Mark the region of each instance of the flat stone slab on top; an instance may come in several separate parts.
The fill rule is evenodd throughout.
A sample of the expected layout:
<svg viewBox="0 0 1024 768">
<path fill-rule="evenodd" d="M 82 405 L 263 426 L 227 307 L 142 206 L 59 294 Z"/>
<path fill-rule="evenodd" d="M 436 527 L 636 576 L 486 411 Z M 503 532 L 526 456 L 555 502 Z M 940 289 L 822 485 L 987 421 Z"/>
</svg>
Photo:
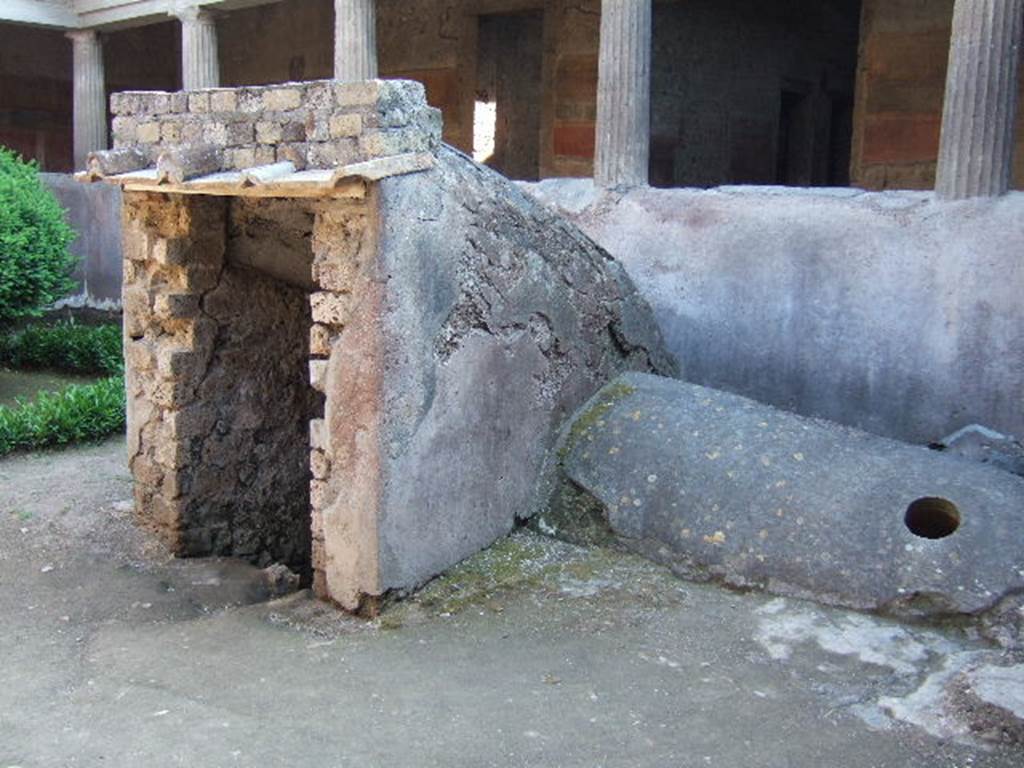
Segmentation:
<svg viewBox="0 0 1024 768">
<path fill-rule="evenodd" d="M 1024 590 L 1024 557 L 1021 546 L 1024 517 L 1024 479 L 1000 470 L 822 421 L 797 416 L 738 396 L 656 376 L 629 373 L 607 386 L 579 411 L 563 435 L 562 466 L 567 478 L 600 501 L 613 534 L 689 574 L 864 609 L 923 615 L 978 614 L 996 606 L 1004 596 Z"/>
</svg>

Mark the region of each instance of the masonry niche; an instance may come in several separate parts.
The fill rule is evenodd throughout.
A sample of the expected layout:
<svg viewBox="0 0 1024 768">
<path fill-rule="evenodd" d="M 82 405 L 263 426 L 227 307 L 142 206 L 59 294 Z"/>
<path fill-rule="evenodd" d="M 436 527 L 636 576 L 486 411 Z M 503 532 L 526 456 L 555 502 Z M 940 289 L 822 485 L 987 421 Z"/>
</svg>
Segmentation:
<svg viewBox="0 0 1024 768">
<path fill-rule="evenodd" d="M 311 572 L 309 457 L 309 421 L 322 413 L 322 396 L 311 387 L 309 376 L 313 242 L 316 213 L 309 201 L 128 193 L 125 197 L 125 218 L 133 247 L 125 264 L 125 321 L 129 395 L 130 464 L 138 481 L 135 489 L 137 505 L 155 511 L 145 519 L 182 554 L 242 556 L 260 564 L 282 561 L 308 578 Z"/>
</svg>

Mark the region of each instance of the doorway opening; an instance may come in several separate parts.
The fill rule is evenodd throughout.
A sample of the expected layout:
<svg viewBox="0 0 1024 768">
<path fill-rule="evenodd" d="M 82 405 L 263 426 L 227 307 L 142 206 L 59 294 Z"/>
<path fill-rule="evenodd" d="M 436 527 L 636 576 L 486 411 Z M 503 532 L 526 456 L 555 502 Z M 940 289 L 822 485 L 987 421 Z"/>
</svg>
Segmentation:
<svg viewBox="0 0 1024 768">
<path fill-rule="evenodd" d="M 544 11 L 536 10 L 507 14 L 480 15 L 478 22 L 477 78 L 475 92 L 473 150 L 474 158 L 510 178 L 520 180 L 538 180 L 540 172 L 540 139 L 543 84 L 542 80 Z"/>
</svg>

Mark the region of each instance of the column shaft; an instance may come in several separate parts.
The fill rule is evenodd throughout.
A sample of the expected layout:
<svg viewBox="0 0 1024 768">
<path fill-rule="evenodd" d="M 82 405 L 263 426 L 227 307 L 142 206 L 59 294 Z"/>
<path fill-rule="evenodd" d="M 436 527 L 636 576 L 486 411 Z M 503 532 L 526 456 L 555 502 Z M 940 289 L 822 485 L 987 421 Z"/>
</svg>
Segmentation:
<svg viewBox="0 0 1024 768">
<path fill-rule="evenodd" d="M 95 30 L 78 30 L 66 33 L 73 43 L 73 149 L 74 165 L 76 169 L 85 169 L 87 155 L 91 152 L 107 149 L 108 135 L 104 70 L 101 42 Z"/>
<path fill-rule="evenodd" d="M 601 186 L 624 187 L 647 184 L 650 149 L 650 97 L 652 0 L 602 0 L 601 14 L 595 169 L 595 182 Z"/>
<path fill-rule="evenodd" d="M 936 185 L 936 194 L 942 199 L 962 199 L 971 197 L 1000 195 L 1008 191 L 1011 181 L 1021 42 L 1024 34 L 1024 0 L 956 0 L 955 5 Z"/>
<path fill-rule="evenodd" d="M 184 90 L 193 90 L 220 86 L 220 73 L 216 27 L 214 17 L 208 12 L 192 7 L 179 12 L 182 29 L 182 81 Z"/>
<path fill-rule="evenodd" d="M 334 0 L 335 14 L 335 43 L 334 76 L 339 81 L 350 82 L 374 79 L 378 74 L 376 38 L 376 27 L 375 0 Z"/>
</svg>

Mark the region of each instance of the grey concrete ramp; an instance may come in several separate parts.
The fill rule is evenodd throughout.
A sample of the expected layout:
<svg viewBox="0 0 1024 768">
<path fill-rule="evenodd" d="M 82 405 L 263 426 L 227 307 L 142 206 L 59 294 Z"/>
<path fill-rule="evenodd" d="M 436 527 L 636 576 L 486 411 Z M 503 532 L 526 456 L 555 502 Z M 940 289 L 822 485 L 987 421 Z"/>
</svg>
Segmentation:
<svg viewBox="0 0 1024 768">
<path fill-rule="evenodd" d="M 719 579 L 736 586 L 755 586 L 858 608 L 928 615 L 982 613 L 1024 589 L 1024 554 L 1021 547 L 1024 518 L 1024 479 L 1010 473 L 819 420 L 804 418 L 734 395 L 647 374 L 625 374 L 598 393 L 576 416 L 564 434 L 561 453 L 564 475 L 598 503 L 614 536 L 692 576 Z"/>
</svg>

